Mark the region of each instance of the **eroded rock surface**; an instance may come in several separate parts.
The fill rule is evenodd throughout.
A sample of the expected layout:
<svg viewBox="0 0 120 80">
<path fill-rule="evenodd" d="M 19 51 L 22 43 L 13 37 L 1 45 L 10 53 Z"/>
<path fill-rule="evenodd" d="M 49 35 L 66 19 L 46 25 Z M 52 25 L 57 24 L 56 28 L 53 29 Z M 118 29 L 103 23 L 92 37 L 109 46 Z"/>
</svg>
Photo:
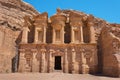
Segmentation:
<svg viewBox="0 0 120 80">
<path fill-rule="evenodd" d="M 24 16 L 26 15 L 31 16 L 39 13 L 33 8 L 33 7 L 28 4 L 23 2 L 20 0 L 0 0 L 0 64 L 1 62 L 0 68 L 0 72 L 11 72 L 12 66 L 12 61 L 15 56 L 16 52 L 17 54 L 17 49 L 15 41 L 16 41 L 16 39 L 21 32 L 24 20 L 23 19 Z"/>
</svg>

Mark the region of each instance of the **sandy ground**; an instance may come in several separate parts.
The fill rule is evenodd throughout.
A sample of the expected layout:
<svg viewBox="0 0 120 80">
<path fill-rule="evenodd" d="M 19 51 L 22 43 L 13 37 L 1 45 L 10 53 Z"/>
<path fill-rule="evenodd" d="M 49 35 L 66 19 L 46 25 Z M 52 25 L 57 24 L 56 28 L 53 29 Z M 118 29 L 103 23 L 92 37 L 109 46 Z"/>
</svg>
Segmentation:
<svg viewBox="0 0 120 80">
<path fill-rule="evenodd" d="M 6 74 L 0 74 L 0 80 L 120 80 L 120 78 L 116 78 L 101 76 L 96 76 L 88 74 L 71 74 L 61 73 L 55 72 L 53 73 L 12 73 L 8 74 L 10 73 Z"/>
</svg>

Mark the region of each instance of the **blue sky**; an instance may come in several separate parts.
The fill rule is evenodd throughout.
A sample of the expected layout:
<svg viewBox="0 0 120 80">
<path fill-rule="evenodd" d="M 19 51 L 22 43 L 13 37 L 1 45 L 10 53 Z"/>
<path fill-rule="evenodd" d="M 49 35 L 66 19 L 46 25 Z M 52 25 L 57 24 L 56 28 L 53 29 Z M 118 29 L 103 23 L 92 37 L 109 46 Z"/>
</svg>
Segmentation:
<svg viewBox="0 0 120 80">
<path fill-rule="evenodd" d="M 56 8 L 65 9 L 71 9 L 80 11 L 85 12 L 85 13 L 94 15 L 94 16 L 105 20 L 112 23 L 119 23 L 120 25 L 120 0 L 22 0 L 26 2 L 27 2 L 32 5 L 35 9 L 41 13 L 44 12 L 48 12 L 49 16 L 53 15 L 54 13 L 55 15 L 56 9 Z"/>
</svg>

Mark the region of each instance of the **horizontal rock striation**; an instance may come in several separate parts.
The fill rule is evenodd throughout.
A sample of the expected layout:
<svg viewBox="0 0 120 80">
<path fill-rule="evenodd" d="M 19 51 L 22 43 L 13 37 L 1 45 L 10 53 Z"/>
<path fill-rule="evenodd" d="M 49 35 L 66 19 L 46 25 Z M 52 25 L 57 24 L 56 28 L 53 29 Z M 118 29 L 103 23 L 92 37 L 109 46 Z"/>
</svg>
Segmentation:
<svg viewBox="0 0 120 80">
<path fill-rule="evenodd" d="M 23 21 L 24 23 L 23 17 L 26 15 L 31 16 L 39 13 L 33 8 L 33 7 L 28 4 L 23 2 L 20 0 L 0 0 L 0 20 L 1 26 L 3 24 L 4 26 L 4 24 L 11 28 L 12 29 L 18 28 L 17 29 L 22 27 Z"/>
</svg>

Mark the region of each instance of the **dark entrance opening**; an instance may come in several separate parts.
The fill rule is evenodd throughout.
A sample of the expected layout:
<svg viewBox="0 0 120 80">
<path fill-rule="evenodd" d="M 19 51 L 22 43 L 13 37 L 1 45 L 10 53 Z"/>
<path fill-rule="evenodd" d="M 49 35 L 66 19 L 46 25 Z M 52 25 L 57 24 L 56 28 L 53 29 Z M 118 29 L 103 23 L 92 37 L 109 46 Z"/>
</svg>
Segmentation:
<svg viewBox="0 0 120 80">
<path fill-rule="evenodd" d="M 55 65 L 54 69 L 57 70 L 61 70 L 62 69 L 61 66 L 61 56 L 55 56 Z"/>
</svg>

